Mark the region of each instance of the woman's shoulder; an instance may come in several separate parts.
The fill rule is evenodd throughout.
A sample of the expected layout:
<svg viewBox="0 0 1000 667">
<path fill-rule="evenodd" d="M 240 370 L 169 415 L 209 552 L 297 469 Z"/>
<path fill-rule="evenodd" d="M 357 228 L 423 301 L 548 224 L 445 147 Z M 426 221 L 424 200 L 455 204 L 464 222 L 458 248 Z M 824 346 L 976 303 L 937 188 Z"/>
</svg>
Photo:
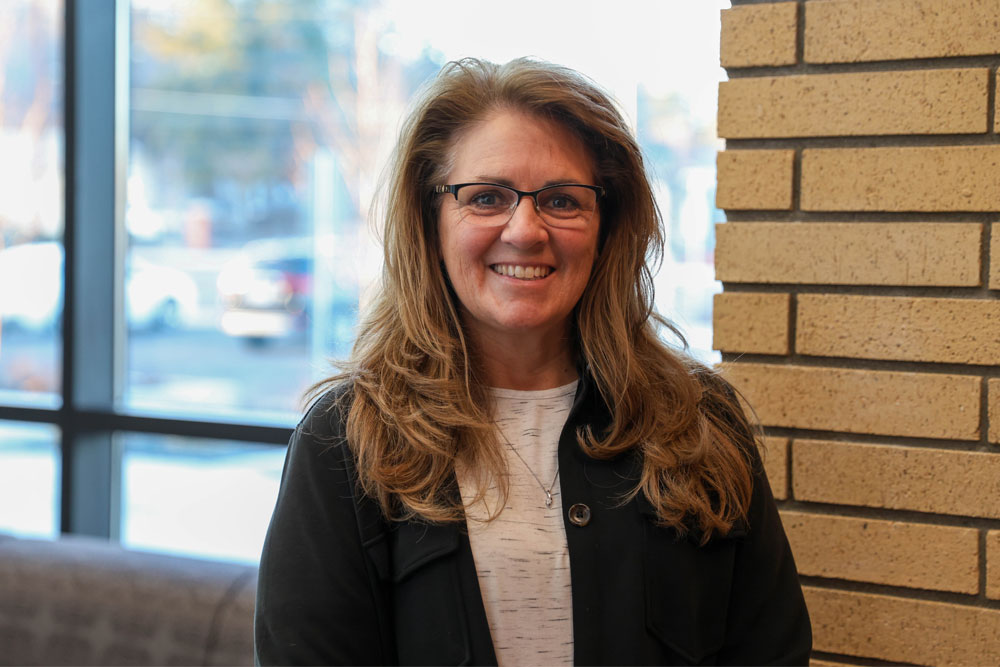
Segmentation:
<svg viewBox="0 0 1000 667">
<path fill-rule="evenodd" d="M 296 434 L 317 438 L 330 438 L 343 437 L 344 427 L 353 397 L 353 382 L 349 380 L 344 380 L 333 384 L 323 387 L 313 398 L 296 428 Z"/>
<path fill-rule="evenodd" d="M 726 426 L 746 447 L 753 448 L 759 435 L 752 416 L 752 409 L 741 398 L 741 394 L 722 374 L 718 369 L 700 365 L 693 369 L 692 373 L 701 386 L 702 394 L 699 404 L 702 411 L 713 422 Z"/>
<path fill-rule="evenodd" d="M 286 476 L 307 478 L 327 476 L 331 470 L 344 470 L 346 461 L 351 456 L 346 437 L 346 421 L 352 393 L 350 382 L 343 382 L 329 387 L 314 397 L 304 415 L 292 433 L 286 458 Z"/>
</svg>

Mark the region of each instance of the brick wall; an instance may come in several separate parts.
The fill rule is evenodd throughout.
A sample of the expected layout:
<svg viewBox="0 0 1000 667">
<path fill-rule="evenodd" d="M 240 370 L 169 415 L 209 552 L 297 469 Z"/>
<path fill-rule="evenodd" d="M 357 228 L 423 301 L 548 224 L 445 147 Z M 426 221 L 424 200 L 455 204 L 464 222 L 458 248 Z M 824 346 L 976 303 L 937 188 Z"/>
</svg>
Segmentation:
<svg viewBox="0 0 1000 667">
<path fill-rule="evenodd" d="M 722 15 L 721 59 L 730 77 L 719 88 L 718 130 L 727 147 L 718 157 L 717 203 L 728 219 L 717 227 L 717 274 L 725 289 L 715 300 L 715 346 L 723 352 L 724 370 L 752 404 L 766 429 L 767 468 L 804 583 L 814 626 L 816 664 L 1000 664 L 1000 114 L 996 108 L 1000 41 L 1000 0 L 807 0 L 776 2 L 735 0 Z"/>
</svg>

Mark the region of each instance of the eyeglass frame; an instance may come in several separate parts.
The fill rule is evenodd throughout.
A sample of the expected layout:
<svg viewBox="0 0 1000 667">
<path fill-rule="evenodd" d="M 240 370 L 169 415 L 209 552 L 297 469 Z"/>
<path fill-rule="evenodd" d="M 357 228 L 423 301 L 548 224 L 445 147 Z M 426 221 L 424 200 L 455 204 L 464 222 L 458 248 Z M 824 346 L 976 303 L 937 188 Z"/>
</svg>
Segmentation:
<svg viewBox="0 0 1000 667">
<path fill-rule="evenodd" d="M 458 192 L 462 187 L 478 185 L 500 187 L 513 192 L 517 195 L 517 199 L 511 210 L 511 216 L 504 224 L 510 221 L 521 201 L 526 196 L 532 199 L 536 212 L 540 212 L 537 196 L 547 190 L 569 186 L 582 187 L 594 191 L 597 195 L 596 199 L 597 203 L 606 194 L 606 190 L 601 186 L 577 183 L 561 183 L 545 186 L 533 191 L 522 191 L 510 186 L 493 182 L 469 182 L 465 183 L 433 186 L 433 194 L 443 194 L 448 193 L 453 195 L 458 202 Z M 543 219 L 549 224 L 547 220 L 543 215 Z"/>
</svg>

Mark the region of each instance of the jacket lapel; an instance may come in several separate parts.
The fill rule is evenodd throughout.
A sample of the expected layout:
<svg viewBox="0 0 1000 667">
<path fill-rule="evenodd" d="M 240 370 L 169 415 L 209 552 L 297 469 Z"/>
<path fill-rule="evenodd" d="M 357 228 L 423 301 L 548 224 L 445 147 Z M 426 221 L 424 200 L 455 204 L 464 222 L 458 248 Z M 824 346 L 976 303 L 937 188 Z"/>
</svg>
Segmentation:
<svg viewBox="0 0 1000 667">
<path fill-rule="evenodd" d="M 422 665 L 427 664 L 447 665 L 496 664 L 496 658 L 481 596 L 470 544 L 464 524 L 434 525 L 412 521 L 394 524 L 389 540 L 396 647 L 400 664 Z"/>
</svg>

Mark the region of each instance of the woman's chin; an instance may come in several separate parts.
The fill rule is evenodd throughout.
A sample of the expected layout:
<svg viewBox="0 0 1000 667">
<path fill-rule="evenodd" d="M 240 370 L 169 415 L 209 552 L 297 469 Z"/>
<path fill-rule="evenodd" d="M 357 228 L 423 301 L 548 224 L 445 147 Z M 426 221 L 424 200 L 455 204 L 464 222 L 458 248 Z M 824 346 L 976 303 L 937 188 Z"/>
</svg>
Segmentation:
<svg viewBox="0 0 1000 667">
<path fill-rule="evenodd" d="M 488 322 L 480 320 L 467 321 L 467 325 L 474 329 L 479 329 L 484 334 L 491 337 L 518 336 L 523 338 L 525 344 L 529 344 L 536 337 L 543 339 L 550 338 L 564 340 L 566 331 L 568 327 L 568 318 L 555 318 L 532 312 L 513 312 L 502 314 L 494 318 L 492 322 Z"/>
</svg>

